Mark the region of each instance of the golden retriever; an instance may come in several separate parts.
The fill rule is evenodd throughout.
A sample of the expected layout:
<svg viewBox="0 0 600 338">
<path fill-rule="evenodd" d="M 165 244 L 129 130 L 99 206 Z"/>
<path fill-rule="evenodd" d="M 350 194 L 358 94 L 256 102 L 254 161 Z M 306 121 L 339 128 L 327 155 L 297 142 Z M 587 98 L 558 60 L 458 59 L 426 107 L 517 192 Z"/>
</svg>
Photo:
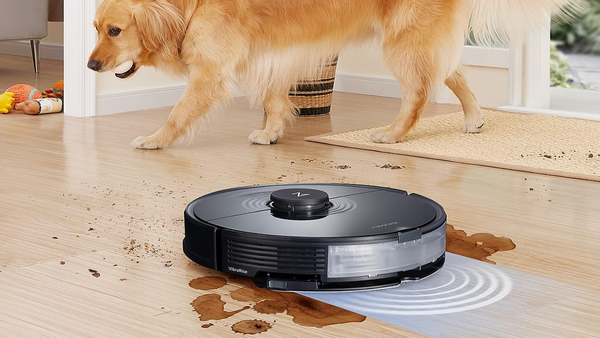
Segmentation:
<svg viewBox="0 0 600 338">
<path fill-rule="evenodd" d="M 463 105 L 465 116 L 463 132 L 477 133 L 483 124 L 481 111 L 459 68 L 460 55 L 467 33 L 472 32 L 478 41 L 506 41 L 512 38 L 520 38 L 543 25 L 551 13 L 563 16 L 580 5 L 580 0 L 106 0 L 99 6 L 94 24 L 99 34 L 98 43 L 89 60 L 88 67 L 95 71 L 114 71 L 119 78 L 131 77 L 142 66 L 152 66 L 168 72 L 187 76 L 188 82 L 183 95 L 170 114 L 165 124 L 152 135 L 135 139 L 131 146 L 142 149 L 155 149 L 167 147 L 190 130 L 194 123 L 210 111 L 221 108 L 230 101 L 235 84 L 245 88 L 251 103 L 263 103 L 267 117 L 264 129 L 252 132 L 248 139 L 255 144 L 272 144 L 282 137 L 286 123 L 292 120 L 297 108 L 288 98 L 289 89 L 300 79 L 313 76 L 321 65 L 348 45 L 375 39 L 379 41 L 387 64 L 400 82 L 403 98 L 399 114 L 390 127 L 373 132 L 371 137 L 374 142 L 393 143 L 401 141 L 415 124 L 429 99 L 430 93 L 446 84 L 457 96 Z"/>
</svg>

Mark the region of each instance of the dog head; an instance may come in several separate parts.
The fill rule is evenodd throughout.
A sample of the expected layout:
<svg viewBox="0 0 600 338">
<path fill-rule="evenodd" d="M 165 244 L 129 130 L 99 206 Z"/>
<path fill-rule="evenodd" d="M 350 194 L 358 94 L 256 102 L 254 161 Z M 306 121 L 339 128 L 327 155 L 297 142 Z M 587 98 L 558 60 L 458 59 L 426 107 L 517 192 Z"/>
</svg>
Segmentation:
<svg viewBox="0 0 600 338">
<path fill-rule="evenodd" d="M 98 42 L 89 59 L 88 68 L 98 72 L 112 71 L 120 78 L 126 78 L 132 76 L 142 65 L 151 65 L 151 59 L 153 55 L 166 59 L 179 58 L 179 47 L 185 33 L 185 25 L 183 17 L 179 9 L 167 0 L 104 0 L 98 8 L 94 24 L 98 32 Z"/>
</svg>

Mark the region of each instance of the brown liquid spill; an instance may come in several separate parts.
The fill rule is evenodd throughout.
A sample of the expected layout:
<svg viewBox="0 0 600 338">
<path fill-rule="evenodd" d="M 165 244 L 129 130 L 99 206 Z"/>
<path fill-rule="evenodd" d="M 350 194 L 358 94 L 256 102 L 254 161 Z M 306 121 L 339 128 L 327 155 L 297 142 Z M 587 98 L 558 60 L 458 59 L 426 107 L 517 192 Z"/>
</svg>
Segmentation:
<svg viewBox="0 0 600 338">
<path fill-rule="evenodd" d="M 272 325 L 264 321 L 258 320 L 245 320 L 237 323 L 232 326 L 232 330 L 237 333 L 248 334 L 255 334 L 265 332 L 272 328 Z"/>
<path fill-rule="evenodd" d="M 272 314 L 281 313 L 285 312 L 288 307 L 287 304 L 279 300 L 263 300 L 254 305 L 253 309 L 258 312 L 264 314 Z"/>
<path fill-rule="evenodd" d="M 504 237 L 497 237 L 493 234 L 479 233 L 468 236 L 464 231 L 455 229 L 452 225 L 447 225 L 447 251 L 452 253 L 471 258 L 494 264 L 496 263 L 488 259 L 493 254 L 499 251 L 507 251 L 515 249 L 517 247 L 510 238 Z"/>
<path fill-rule="evenodd" d="M 200 321 L 215 320 L 219 320 L 228 318 L 242 311 L 246 310 L 250 308 L 249 306 L 244 307 L 238 310 L 229 312 L 224 310 L 225 302 L 221 300 L 221 296 L 216 294 L 209 294 L 200 296 L 194 300 L 191 304 L 194 309 L 200 316 Z"/>
<path fill-rule="evenodd" d="M 189 286 L 195 289 L 206 290 L 211 290 L 220 288 L 227 285 L 227 280 L 221 277 L 208 276 L 210 277 L 201 277 L 190 281 Z"/>
<path fill-rule="evenodd" d="M 354 322 L 360 322 L 365 321 L 366 317 L 341 308 L 306 297 L 298 294 L 285 292 L 276 292 L 265 289 L 259 288 L 248 278 L 238 277 L 231 277 L 230 280 L 242 285 L 243 287 L 230 293 L 231 298 L 238 301 L 247 302 L 257 302 L 252 308 L 259 313 L 266 314 L 282 313 L 286 310 L 288 315 L 292 316 L 294 323 L 304 326 L 315 327 L 320 328 L 324 326 Z"/>
<path fill-rule="evenodd" d="M 202 325 L 202 328 L 206 328 L 204 329 L 212 327 L 214 324 L 210 323 L 211 324 L 206 324 Z"/>
</svg>

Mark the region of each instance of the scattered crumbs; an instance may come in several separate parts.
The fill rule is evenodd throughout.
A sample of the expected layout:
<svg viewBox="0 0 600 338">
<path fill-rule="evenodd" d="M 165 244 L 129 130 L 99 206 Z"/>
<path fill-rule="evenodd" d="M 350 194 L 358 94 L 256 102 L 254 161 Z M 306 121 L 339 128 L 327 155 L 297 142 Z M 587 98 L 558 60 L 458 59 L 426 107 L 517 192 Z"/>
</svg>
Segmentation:
<svg viewBox="0 0 600 338">
<path fill-rule="evenodd" d="M 387 164 L 385 164 L 381 166 L 375 166 L 377 167 L 385 169 L 398 170 L 403 169 L 406 167 L 402 166 Z"/>
<path fill-rule="evenodd" d="M 290 164 L 292 165 L 296 162 L 293 161 L 291 161 Z"/>
<path fill-rule="evenodd" d="M 591 152 L 588 156 L 588 158 L 593 158 L 594 156 Z"/>
<path fill-rule="evenodd" d="M 67 263 L 64 261 L 60 261 L 60 265 L 64 265 Z"/>
<path fill-rule="evenodd" d="M 97 250 L 92 250 L 92 252 L 97 252 Z"/>
<path fill-rule="evenodd" d="M 525 181 L 527 181 L 527 178 L 524 178 Z"/>
<path fill-rule="evenodd" d="M 161 307 L 161 309 L 164 309 L 164 307 Z"/>
<path fill-rule="evenodd" d="M 54 236 L 51 238 L 56 240 L 59 238 L 55 236 Z"/>
<path fill-rule="evenodd" d="M 96 230 L 92 227 L 91 227 L 87 230 L 89 231 L 93 231 Z"/>
<path fill-rule="evenodd" d="M 120 278 L 119 281 L 125 281 L 128 279 L 124 278 Z"/>
<path fill-rule="evenodd" d="M 93 276 L 96 278 L 99 278 L 100 277 L 100 273 L 96 270 L 92 269 L 88 269 L 88 270 L 91 274 Z"/>
<path fill-rule="evenodd" d="M 533 188 L 529 188 L 530 191 L 533 191 L 535 189 Z"/>
<path fill-rule="evenodd" d="M 86 208 L 87 211 L 91 211 L 91 208 L 89 207 Z"/>
<path fill-rule="evenodd" d="M 113 267 L 119 266 L 117 264 L 113 264 Z"/>
<path fill-rule="evenodd" d="M 551 198 L 550 200 L 549 198 L 548 202 L 552 202 Z"/>
<path fill-rule="evenodd" d="M 170 261 L 166 261 L 164 262 L 163 262 L 165 267 L 169 267 L 173 266 L 173 263 Z"/>
<path fill-rule="evenodd" d="M 543 157 L 550 159 L 553 157 L 549 155 L 543 155 Z"/>
<path fill-rule="evenodd" d="M 339 165 L 334 167 L 337 169 L 348 169 L 352 167 L 349 165 Z"/>
</svg>

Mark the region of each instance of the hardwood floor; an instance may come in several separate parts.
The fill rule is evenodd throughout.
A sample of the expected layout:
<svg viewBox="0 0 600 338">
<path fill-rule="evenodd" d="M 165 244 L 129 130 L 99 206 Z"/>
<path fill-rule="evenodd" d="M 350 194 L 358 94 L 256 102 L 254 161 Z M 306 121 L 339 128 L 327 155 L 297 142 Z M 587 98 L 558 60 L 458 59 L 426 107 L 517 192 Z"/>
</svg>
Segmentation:
<svg viewBox="0 0 600 338">
<path fill-rule="evenodd" d="M 40 73 L 36 76 L 32 66 L 32 57 L 25 57 L 0 54 L 0 92 L 4 92 L 8 88 L 16 84 L 29 84 L 42 91 L 51 88 L 53 84 L 62 79 L 63 79 L 63 62 L 55 60 L 42 59 L 40 63 Z"/>
<path fill-rule="evenodd" d="M 136 136 L 150 134 L 161 126 L 169 112 L 168 108 L 91 118 L 71 118 L 60 115 L 29 116 L 21 114 L 1 114 L 0 121 L 0 332 L 7 337 L 149 337 L 234 336 L 232 325 L 243 320 L 260 319 L 273 325 L 262 337 L 303 336 L 335 337 L 418 336 L 413 333 L 372 319 L 317 328 L 296 323 L 289 313 L 261 314 L 248 310 L 221 320 L 200 321 L 190 303 L 206 292 L 188 287 L 190 280 L 207 275 L 224 276 L 192 264 L 180 250 L 184 233 L 182 215 L 185 205 L 197 197 L 216 190 L 246 185 L 300 182 L 344 182 L 390 186 L 425 195 L 443 205 L 453 226 L 470 234 L 480 232 L 509 237 L 517 246 L 515 250 L 493 254 L 496 264 L 575 287 L 582 299 L 600 299 L 600 248 L 600 187 L 598 183 L 337 147 L 307 142 L 302 138 L 328 132 L 362 128 L 389 123 L 396 115 L 400 100 L 336 93 L 331 116 L 299 118 L 277 145 L 258 146 L 248 143 L 247 136 L 264 122 L 261 108 L 250 109 L 240 98 L 224 113 L 212 116 L 190 143 L 159 151 L 138 151 L 128 146 Z M 589 336 L 598 336 L 599 308 L 587 305 L 569 312 L 571 321 L 558 327 L 550 325 L 539 336 L 567 336 L 578 327 L 585 327 Z M 0 87 L 14 81 L 28 81 L 15 67 L 31 60 L 1 56 Z M 225 311 L 235 311 L 250 304 L 229 297 L 239 284 L 231 279 L 228 285 L 211 291 L 222 297 Z M 431 105 L 424 115 L 429 115 L 459 110 L 456 106 Z M 53 83 L 60 71 L 38 77 L 41 88 Z M 552 321 L 552 313 L 539 318 L 530 313 L 537 326 Z M 404 167 L 401 171 L 379 168 L 387 163 Z M 346 164 L 349 169 L 335 169 Z"/>
</svg>

